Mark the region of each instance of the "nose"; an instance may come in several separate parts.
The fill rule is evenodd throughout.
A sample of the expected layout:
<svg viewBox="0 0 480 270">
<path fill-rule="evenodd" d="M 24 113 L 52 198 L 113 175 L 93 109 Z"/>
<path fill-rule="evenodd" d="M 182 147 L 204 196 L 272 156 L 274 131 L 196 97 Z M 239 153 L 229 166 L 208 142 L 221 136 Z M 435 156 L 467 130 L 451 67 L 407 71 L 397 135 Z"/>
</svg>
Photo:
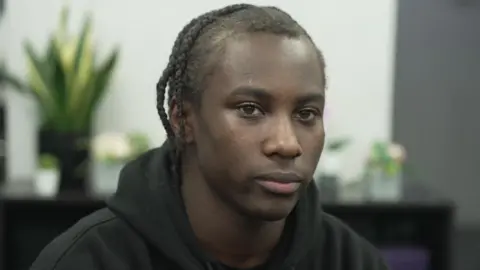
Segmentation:
<svg viewBox="0 0 480 270">
<path fill-rule="evenodd" d="M 264 142 L 264 152 L 266 156 L 277 156 L 283 159 L 293 159 L 302 155 L 302 149 L 298 140 L 296 133 L 292 124 L 289 118 L 285 119 L 281 119 L 273 124 L 268 132 L 268 136 Z"/>
</svg>

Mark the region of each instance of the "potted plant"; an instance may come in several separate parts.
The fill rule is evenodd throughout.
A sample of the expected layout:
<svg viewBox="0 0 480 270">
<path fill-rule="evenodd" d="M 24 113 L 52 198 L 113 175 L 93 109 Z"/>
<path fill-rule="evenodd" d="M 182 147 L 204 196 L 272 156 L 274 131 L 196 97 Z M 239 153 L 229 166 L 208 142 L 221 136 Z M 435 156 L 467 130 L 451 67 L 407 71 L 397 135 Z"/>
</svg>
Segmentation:
<svg viewBox="0 0 480 270">
<path fill-rule="evenodd" d="M 16 88 L 26 90 L 38 102 L 40 121 L 39 144 L 39 152 L 53 155 L 61 161 L 60 174 L 60 191 L 66 190 L 85 191 L 85 186 L 89 156 L 89 143 L 91 132 L 92 122 L 96 109 L 105 95 L 118 59 L 119 51 L 115 49 L 108 55 L 104 61 L 99 63 L 92 41 L 92 17 L 87 15 L 79 36 L 71 36 L 67 33 L 68 9 L 63 8 L 57 29 L 50 39 L 45 53 L 39 55 L 30 42 L 25 42 L 25 50 L 27 58 L 28 81 L 25 85 Z"/>
<path fill-rule="evenodd" d="M 372 144 L 371 150 L 367 160 L 366 171 L 366 177 L 369 196 L 375 199 L 398 199 L 401 197 L 403 189 L 403 178 L 402 180 L 403 165 L 406 159 L 406 152 L 404 147 L 398 143 L 388 142 L 383 142 L 379 141 Z"/>
<path fill-rule="evenodd" d="M 100 194 L 108 194 L 114 192 L 116 189 L 120 172 L 124 165 L 128 162 L 134 159 L 149 149 L 150 145 L 148 138 L 144 133 L 104 133 L 96 136 L 95 137 L 92 142 L 92 150 L 94 158 L 94 167 L 92 181 L 91 185 L 93 193 Z"/>
<path fill-rule="evenodd" d="M 54 196 L 58 192 L 59 178 L 59 167 L 58 160 L 55 156 L 48 154 L 43 154 L 39 156 L 38 162 L 38 166 L 34 183 L 34 186 L 37 193 L 42 196 Z"/>
</svg>

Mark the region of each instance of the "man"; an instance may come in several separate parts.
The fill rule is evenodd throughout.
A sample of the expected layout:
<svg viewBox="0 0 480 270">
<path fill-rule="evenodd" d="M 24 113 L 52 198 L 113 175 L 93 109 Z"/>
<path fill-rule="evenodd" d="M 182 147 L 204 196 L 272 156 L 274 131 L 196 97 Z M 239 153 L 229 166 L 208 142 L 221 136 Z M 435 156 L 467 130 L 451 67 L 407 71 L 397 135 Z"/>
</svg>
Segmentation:
<svg viewBox="0 0 480 270">
<path fill-rule="evenodd" d="M 45 248 L 31 269 L 41 270 L 112 269 L 152 270 L 157 269 L 298 269 L 346 270 L 367 269 L 387 269 L 374 248 L 335 218 L 323 212 L 318 203 L 318 192 L 311 180 L 324 144 L 323 114 L 326 81 L 324 58 L 304 29 L 286 13 L 274 7 L 260 7 L 242 4 L 230 6 L 207 13 L 191 21 L 180 33 L 173 48 L 170 60 L 157 85 L 157 107 L 169 139 L 161 148 L 153 150 L 123 168 L 117 192 L 107 203 L 108 207 L 83 219 Z M 169 105 L 168 118 L 163 106 L 167 88 Z"/>
</svg>

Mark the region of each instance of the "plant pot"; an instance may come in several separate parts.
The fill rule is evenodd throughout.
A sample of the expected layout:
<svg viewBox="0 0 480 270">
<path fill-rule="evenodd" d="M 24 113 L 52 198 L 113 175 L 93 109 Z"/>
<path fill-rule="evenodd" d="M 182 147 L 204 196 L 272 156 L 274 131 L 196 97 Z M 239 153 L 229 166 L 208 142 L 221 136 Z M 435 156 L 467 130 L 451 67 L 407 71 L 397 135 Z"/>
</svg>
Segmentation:
<svg viewBox="0 0 480 270">
<path fill-rule="evenodd" d="M 59 179 L 59 171 L 56 169 L 40 169 L 36 172 L 34 184 L 35 191 L 38 195 L 43 196 L 48 196 L 46 197 L 54 196 L 58 193 Z"/>
<path fill-rule="evenodd" d="M 77 193 L 85 193 L 87 188 L 88 167 L 90 154 L 89 144 L 90 138 L 89 134 L 73 133 L 63 133 L 54 131 L 42 130 L 39 134 L 39 154 L 50 154 L 54 156 L 58 159 L 60 172 L 59 179 L 60 179 L 59 188 L 60 193 L 70 192 Z"/>
</svg>

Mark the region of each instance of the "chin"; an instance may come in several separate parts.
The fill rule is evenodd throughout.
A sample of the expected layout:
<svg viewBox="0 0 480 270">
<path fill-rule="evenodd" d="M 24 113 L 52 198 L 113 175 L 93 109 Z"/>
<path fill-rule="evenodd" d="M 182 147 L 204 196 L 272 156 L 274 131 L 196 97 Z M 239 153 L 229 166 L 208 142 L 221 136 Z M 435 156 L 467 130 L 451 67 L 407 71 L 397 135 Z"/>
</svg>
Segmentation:
<svg viewBox="0 0 480 270">
<path fill-rule="evenodd" d="M 259 220 L 271 222 L 278 221 L 282 220 L 288 217 L 293 210 L 296 204 L 296 200 L 295 202 L 275 202 L 268 204 L 263 205 L 259 205 L 253 209 L 249 209 L 247 212 L 247 216 L 248 215 L 252 218 Z"/>
<path fill-rule="evenodd" d="M 265 212 L 260 213 L 255 217 L 258 219 L 263 220 L 261 221 L 273 222 L 282 220 L 286 219 L 291 212 L 292 211 L 267 211 Z"/>
</svg>

